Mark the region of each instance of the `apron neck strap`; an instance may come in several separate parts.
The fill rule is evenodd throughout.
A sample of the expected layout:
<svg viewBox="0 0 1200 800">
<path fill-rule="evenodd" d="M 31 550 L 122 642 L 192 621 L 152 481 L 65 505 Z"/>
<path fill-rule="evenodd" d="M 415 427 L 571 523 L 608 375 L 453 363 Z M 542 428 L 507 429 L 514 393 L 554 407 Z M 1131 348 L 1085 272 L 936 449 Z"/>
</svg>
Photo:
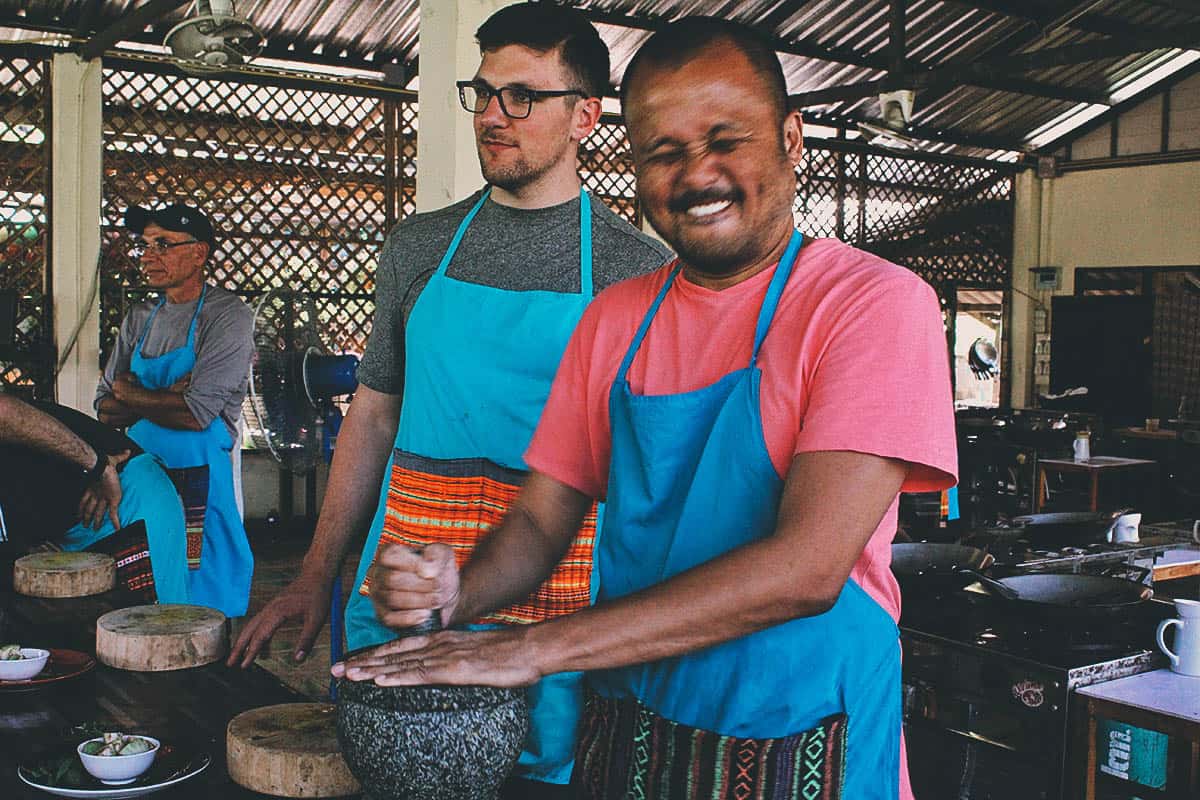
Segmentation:
<svg viewBox="0 0 1200 800">
<path fill-rule="evenodd" d="M 794 230 L 787 247 L 777 266 L 776 271 L 769 285 L 760 310 L 756 327 L 755 338 L 750 365 L 755 365 L 763 341 L 768 332 L 784 289 L 791 274 L 801 246 L 803 242 L 803 236 L 798 230 Z"/>
<path fill-rule="evenodd" d="M 190 346 L 193 342 L 199 315 L 205 299 L 208 284 L 204 283 L 202 287 L 201 295 L 198 300 L 189 325 L 187 341 Z M 168 298 L 164 295 L 154 309 L 144 325 L 135 348 L 136 352 L 140 353 L 142 346 L 147 335 L 159 310 L 166 304 Z"/>
<path fill-rule="evenodd" d="M 592 273 L 593 269 L 593 258 L 591 212 L 591 205 L 586 190 L 580 187 L 579 229 L 580 233 L 580 290 L 579 294 L 590 299 L 594 294 Z M 490 195 L 490 186 L 483 191 L 481 196 L 460 223 L 446 251 L 443 255 L 435 272 L 436 276 L 444 276 L 466 232 Z"/>
<path fill-rule="evenodd" d="M 593 263 L 593 256 L 591 214 L 591 205 L 589 197 L 581 185 L 580 192 L 580 210 L 579 215 L 580 237 L 580 295 L 590 299 L 594 294 L 592 271 Z"/>
<path fill-rule="evenodd" d="M 204 284 L 189 326 L 188 341 L 189 346 L 193 344 L 195 334 L 198 324 L 199 313 L 204 304 L 207 290 L 207 284 Z"/>
<path fill-rule="evenodd" d="M 480 197 L 461 222 L 454 235 L 435 272 L 436 276 L 444 276 L 447 269 L 460 245 L 462 239 L 470 225 L 490 195 L 490 186 L 483 191 Z"/>
<path fill-rule="evenodd" d="M 658 293 L 639 326 L 621 364 L 615 379 L 619 383 L 623 382 L 634 357 L 638 351 L 652 321 L 666 296 L 669 289 L 674 282 L 682 267 L 682 261 L 677 259 L 661 289 Z"/>
<path fill-rule="evenodd" d="M 789 244 L 781 259 L 760 307 L 750 365 L 755 366 L 761 345 L 768 331 L 784 288 L 792 271 L 803 241 L 803 235 L 798 231 L 793 231 Z M 616 382 L 623 382 L 635 356 L 643 341 L 650 325 L 682 267 L 682 261 L 677 261 L 643 319 L 627 351 L 616 376 Z"/>
</svg>

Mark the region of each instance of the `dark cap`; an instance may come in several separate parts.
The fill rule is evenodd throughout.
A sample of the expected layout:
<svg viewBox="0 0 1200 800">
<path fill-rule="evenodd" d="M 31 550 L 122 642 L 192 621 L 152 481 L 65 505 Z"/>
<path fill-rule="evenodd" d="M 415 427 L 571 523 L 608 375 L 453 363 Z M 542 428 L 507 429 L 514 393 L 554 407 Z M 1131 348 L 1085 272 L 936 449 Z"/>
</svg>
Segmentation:
<svg viewBox="0 0 1200 800">
<path fill-rule="evenodd" d="M 124 220 L 126 227 L 135 233 L 141 234 L 148 223 L 153 223 L 166 230 L 187 233 L 197 240 L 208 244 L 212 248 L 214 244 L 214 232 L 210 221 L 204 213 L 194 207 L 184 204 L 174 204 L 151 210 L 137 206 L 131 206 L 127 209 Z"/>
</svg>

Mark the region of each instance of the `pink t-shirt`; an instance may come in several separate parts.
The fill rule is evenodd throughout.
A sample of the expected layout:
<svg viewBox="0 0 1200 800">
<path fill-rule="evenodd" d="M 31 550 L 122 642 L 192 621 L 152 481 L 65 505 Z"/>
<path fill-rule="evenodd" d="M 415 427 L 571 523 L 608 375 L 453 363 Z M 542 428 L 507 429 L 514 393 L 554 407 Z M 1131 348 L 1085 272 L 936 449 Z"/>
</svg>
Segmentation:
<svg viewBox="0 0 1200 800">
<path fill-rule="evenodd" d="M 903 491 L 936 491 L 955 483 L 956 449 L 947 346 L 936 293 L 914 273 L 832 239 L 815 239 L 802 248 L 760 352 L 761 414 L 768 453 L 780 477 L 785 476 L 795 453 L 818 451 L 857 451 L 910 462 Z M 641 321 L 670 272 L 670 264 L 650 274 L 612 285 L 589 306 L 569 343 L 526 458 L 529 466 L 598 499 L 605 498 L 611 446 L 608 398 L 617 370 Z M 677 276 L 628 372 L 634 394 L 675 394 L 700 389 L 749 364 L 759 308 L 776 269 L 770 269 L 723 291 L 712 291 Z M 890 545 L 896 530 L 898 498 L 891 505 L 850 574 L 895 620 L 899 615 L 899 588 L 890 570 Z"/>
</svg>

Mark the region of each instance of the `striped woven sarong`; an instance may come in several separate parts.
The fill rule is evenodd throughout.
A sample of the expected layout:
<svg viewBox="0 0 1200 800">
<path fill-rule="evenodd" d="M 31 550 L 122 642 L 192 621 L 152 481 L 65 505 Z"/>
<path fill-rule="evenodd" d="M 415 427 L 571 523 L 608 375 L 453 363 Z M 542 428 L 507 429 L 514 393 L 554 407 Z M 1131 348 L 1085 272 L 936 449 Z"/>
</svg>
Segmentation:
<svg viewBox="0 0 1200 800">
<path fill-rule="evenodd" d="M 117 587 L 127 593 L 127 598 L 139 604 L 155 604 L 158 600 L 152 567 L 145 521 L 140 519 L 87 547 L 85 551 L 104 553 L 113 557 L 116 565 Z"/>
<path fill-rule="evenodd" d="M 827 717 L 816 728 L 782 738 L 766 739 L 737 738 L 687 726 L 662 718 L 633 699 L 613 700 L 590 694 L 586 703 L 572 782 L 581 800 L 833 800 L 842 798 L 847 721 L 845 714 Z"/>
<path fill-rule="evenodd" d="M 525 472 L 507 469 L 485 459 L 433 460 L 396 449 L 390 479 L 385 520 L 379 544 L 396 543 L 418 548 L 437 541 L 453 548 L 459 569 L 464 565 L 476 547 L 502 519 L 516 497 Z M 522 601 L 476 621 L 481 624 L 530 624 L 585 608 L 590 604 L 590 582 L 597 512 L 594 503 L 564 556 L 549 578 L 534 592 Z M 369 595 L 369 576 L 358 589 L 361 594 Z"/>
<path fill-rule="evenodd" d="M 174 484 L 183 504 L 185 519 L 186 551 L 187 565 L 190 570 L 200 569 L 202 552 L 204 519 L 206 515 L 209 490 L 209 468 L 206 464 L 201 466 L 181 468 L 167 468 L 166 472 Z"/>
</svg>

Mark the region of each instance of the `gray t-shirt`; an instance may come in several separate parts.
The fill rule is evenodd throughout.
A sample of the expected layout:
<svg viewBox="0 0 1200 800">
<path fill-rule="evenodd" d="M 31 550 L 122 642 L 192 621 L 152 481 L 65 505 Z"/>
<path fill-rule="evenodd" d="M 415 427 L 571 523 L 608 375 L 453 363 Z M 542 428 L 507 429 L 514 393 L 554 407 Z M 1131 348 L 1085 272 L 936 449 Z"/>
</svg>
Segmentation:
<svg viewBox="0 0 1200 800">
<path fill-rule="evenodd" d="M 548 208 L 529 210 L 511 208 L 488 199 L 468 228 L 447 271 L 448 277 L 512 291 L 548 291 L 575 293 L 580 291 L 579 197 Z M 376 308 L 372 330 L 358 372 L 358 381 L 377 391 L 398 395 L 403 389 L 404 324 L 417 298 L 437 267 L 461 221 L 478 200 L 481 191 L 447 207 L 407 218 L 392 230 L 385 243 L 376 275 Z M 617 281 L 643 274 L 664 264 L 671 252 L 658 241 L 632 227 L 591 195 L 593 250 L 593 286 L 595 294 Z"/>
<path fill-rule="evenodd" d="M 253 335 L 253 312 L 236 294 L 209 284 L 198 319 L 195 342 L 196 362 L 191 372 L 190 383 L 183 396 L 187 406 L 201 426 L 208 426 L 217 415 L 221 416 L 236 445 L 238 421 L 247 390 L 249 371 L 254 350 Z M 112 383 L 118 374 L 129 371 L 131 356 L 146 323 L 159 302 L 158 297 L 142 302 L 130 309 L 122 322 L 118 337 L 98 386 L 95 405 L 111 394 Z M 185 303 L 165 303 L 156 316 L 143 344 L 142 353 L 144 357 L 156 357 L 186 344 L 189 326 L 198 300 Z"/>
</svg>

